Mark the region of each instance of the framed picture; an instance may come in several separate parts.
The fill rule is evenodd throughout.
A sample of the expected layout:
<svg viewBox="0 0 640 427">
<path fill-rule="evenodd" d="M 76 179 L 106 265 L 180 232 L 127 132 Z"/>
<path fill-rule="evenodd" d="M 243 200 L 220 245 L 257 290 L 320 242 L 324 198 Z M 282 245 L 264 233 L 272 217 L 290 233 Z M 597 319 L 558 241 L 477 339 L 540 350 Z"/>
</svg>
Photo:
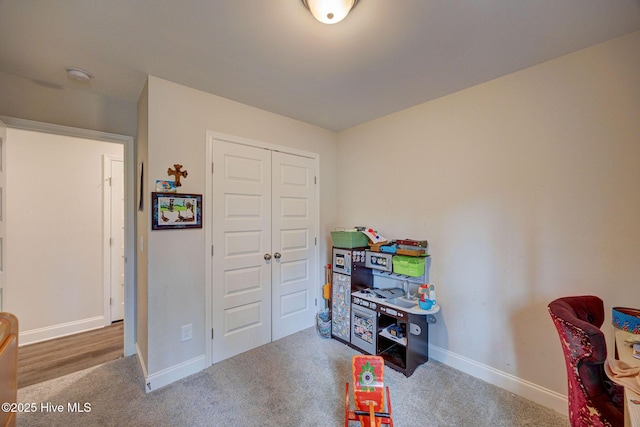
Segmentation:
<svg viewBox="0 0 640 427">
<path fill-rule="evenodd" d="M 202 228 L 202 195 L 173 193 L 168 193 L 152 192 L 152 230 L 176 229 L 193 228 Z"/>
<path fill-rule="evenodd" d="M 168 193 L 177 193 L 177 188 L 174 181 L 160 180 L 156 180 L 156 190 L 157 192 Z"/>
</svg>

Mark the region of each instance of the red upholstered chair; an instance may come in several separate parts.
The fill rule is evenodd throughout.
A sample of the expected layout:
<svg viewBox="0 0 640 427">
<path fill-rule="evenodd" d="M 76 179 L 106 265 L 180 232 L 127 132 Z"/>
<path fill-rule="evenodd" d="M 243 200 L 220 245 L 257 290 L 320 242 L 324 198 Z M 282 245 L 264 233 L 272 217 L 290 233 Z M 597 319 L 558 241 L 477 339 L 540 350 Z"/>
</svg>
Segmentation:
<svg viewBox="0 0 640 427">
<path fill-rule="evenodd" d="M 623 407 L 624 409 L 623 389 L 610 381 L 604 372 L 604 365 L 607 355 L 605 337 L 600 328 L 604 320 L 604 310 L 603 301 L 595 296 L 574 296 L 556 299 L 548 305 L 548 309 L 559 335 L 565 357 L 568 379 L 568 398 L 570 423 L 574 427 L 624 426 Z"/>
</svg>

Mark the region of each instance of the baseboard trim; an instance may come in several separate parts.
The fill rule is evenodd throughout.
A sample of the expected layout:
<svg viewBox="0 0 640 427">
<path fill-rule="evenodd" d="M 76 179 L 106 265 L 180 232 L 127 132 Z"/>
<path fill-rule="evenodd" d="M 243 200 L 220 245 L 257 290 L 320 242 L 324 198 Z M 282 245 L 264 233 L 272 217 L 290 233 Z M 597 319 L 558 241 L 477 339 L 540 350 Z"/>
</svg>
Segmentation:
<svg viewBox="0 0 640 427">
<path fill-rule="evenodd" d="M 35 329 L 19 332 L 19 346 L 31 344 L 78 333 L 101 328 L 105 326 L 105 316 L 96 316 L 98 317 L 89 318 L 71 322 Z"/>
<path fill-rule="evenodd" d="M 150 375 L 145 375 L 145 391 L 149 393 L 195 373 L 199 372 L 205 369 L 205 355 L 202 355 L 165 369 Z"/>
<path fill-rule="evenodd" d="M 456 369 L 530 400 L 564 415 L 568 417 L 568 404 L 567 397 L 561 394 L 491 367 L 434 345 L 429 344 L 429 356 L 433 359 Z"/>
<path fill-rule="evenodd" d="M 141 351 L 139 347 L 137 341 L 136 343 L 136 357 L 142 371 L 143 375 L 143 376 L 146 380 L 147 376 L 147 370 L 145 362 L 142 358 Z"/>
</svg>

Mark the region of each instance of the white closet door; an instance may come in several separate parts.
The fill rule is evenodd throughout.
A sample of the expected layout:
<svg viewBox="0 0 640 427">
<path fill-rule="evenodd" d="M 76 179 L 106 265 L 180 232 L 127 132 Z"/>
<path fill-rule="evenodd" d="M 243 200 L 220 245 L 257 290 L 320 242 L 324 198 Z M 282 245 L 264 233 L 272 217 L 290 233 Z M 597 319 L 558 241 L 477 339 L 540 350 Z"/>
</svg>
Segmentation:
<svg viewBox="0 0 640 427">
<path fill-rule="evenodd" d="M 212 315 L 213 333 L 212 362 L 215 363 L 271 341 L 271 265 L 273 261 L 265 259 L 266 254 L 271 255 L 271 151 L 215 140 L 213 146 L 214 173 L 213 178 L 213 212 L 214 222 L 213 237 L 214 247 L 212 283 Z"/>
<path fill-rule="evenodd" d="M 315 287 L 319 286 L 316 276 L 315 211 L 315 161 L 309 158 L 278 152 L 272 152 L 272 248 L 274 257 L 272 267 L 272 339 L 275 340 L 309 327 L 315 325 Z"/>
</svg>

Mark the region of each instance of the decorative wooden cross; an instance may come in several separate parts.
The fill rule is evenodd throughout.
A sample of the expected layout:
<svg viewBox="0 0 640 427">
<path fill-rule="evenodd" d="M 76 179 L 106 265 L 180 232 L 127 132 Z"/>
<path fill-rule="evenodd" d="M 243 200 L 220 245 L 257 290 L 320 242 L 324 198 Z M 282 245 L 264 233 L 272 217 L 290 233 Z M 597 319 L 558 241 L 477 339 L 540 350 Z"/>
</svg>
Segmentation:
<svg viewBox="0 0 640 427">
<path fill-rule="evenodd" d="M 169 176 L 174 175 L 175 179 L 175 186 L 178 187 L 182 185 L 180 182 L 180 178 L 182 177 L 186 178 L 188 174 L 187 170 L 183 171 L 181 169 L 183 166 L 179 164 L 175 164 L 173 165 L 175 169 L 175 170 L 168 168 L 168 172 L 167 172 Z"/>
</svg>

